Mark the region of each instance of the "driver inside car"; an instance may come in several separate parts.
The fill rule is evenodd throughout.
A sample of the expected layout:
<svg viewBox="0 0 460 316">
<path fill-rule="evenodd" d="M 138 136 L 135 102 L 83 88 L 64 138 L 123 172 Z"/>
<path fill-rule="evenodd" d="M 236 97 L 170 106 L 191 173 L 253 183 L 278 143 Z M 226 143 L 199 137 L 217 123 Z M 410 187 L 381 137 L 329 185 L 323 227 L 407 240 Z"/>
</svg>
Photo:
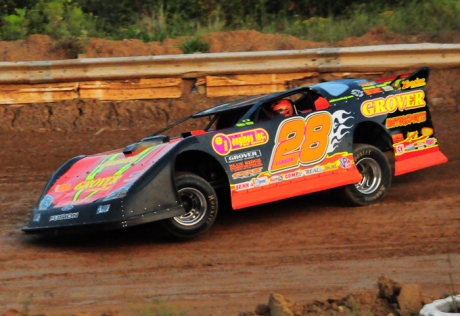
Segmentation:
<svg viewBox="0 0 460 316">
<path fill-rule="evenodd" d="M 285 117 L 289 117 L 293 115 L 294 113 L 294 109 L 292 104 L 289 100 L 283 99 L 276 102 L 271 106 L 271 110 L 276 113 L 278 113 L 284 116 Z"/>
</svg>

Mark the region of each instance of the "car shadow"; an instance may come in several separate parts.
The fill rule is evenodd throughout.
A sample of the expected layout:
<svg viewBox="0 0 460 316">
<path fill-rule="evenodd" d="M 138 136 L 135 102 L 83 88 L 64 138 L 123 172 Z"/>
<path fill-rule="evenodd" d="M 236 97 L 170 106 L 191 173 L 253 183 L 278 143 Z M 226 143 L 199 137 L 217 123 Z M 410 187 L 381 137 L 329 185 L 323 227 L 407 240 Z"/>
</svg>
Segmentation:
<svg viewBox="0 0 460 316">
<path fill-rule="evenodd" d="M 162 231 L 157 223 L 151 223 L 118 230 L 91 232 L 80 234 L 73 234 L 52 236 L 26 235 L 22 237 L 22 242 L 31 246 L 49 248 L 77 248 L 81 247 L 89 249 L 94 248 L 98 249 L 137 245 L 150 244 L 154 243 L 161 244 L 180 242 L 169 237 Z"/>
<path fill-rule="evenodd" d="M 123 229 L 111 231 L 90 232 L 82 234 L 78 234 L 51 236 L 23 235 L 20 242 L 29 246 L 47 248 L 58 248 L 77 249 L 81 248 L 86 250 L 94 248 L 99 250 L 123 247 L 125 246 L 163 244 L 185 243 L 203 240 L 208 238 L 212 238 L 212 231 L 211 232 L 190 240 L 178 240 L 167 235 L 162 229 L 160 223 L 156 222 Z M 234 211 L 231 208 L 228 203 L 219 210 L 219 214 L 212 230 L 219 229 L 219 226 L 231 227 L 246 224 L 269 225 L 274 221 L 289 221 L 300 216 L 304 216 L 311 212 L 321 212 L 325 209 L 334 208 L 335 212 L 340 211 L 340 206 L 333 200 L 333 193 L 326 191 L 300 196 Z"/>
</svg>

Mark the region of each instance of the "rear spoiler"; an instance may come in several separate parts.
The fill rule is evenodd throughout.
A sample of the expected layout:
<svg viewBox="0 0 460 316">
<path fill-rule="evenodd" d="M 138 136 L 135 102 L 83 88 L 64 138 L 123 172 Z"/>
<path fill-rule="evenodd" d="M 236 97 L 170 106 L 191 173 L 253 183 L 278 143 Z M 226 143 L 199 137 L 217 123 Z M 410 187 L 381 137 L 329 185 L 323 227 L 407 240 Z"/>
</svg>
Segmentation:
<svg viewBox="0 0 460 316">
<path fill-rule="evenodd" d="M 395 76 L 379 79 L 374 81 L 381 83 L 388 83 L 394 87 L 399 90 L 406 90 L 418 88 L 426 86 L 428 82 L 429 75 L 430 71 L 428 67 L 422 67 L 411 73 L 407 73 Z"/>
</svg>

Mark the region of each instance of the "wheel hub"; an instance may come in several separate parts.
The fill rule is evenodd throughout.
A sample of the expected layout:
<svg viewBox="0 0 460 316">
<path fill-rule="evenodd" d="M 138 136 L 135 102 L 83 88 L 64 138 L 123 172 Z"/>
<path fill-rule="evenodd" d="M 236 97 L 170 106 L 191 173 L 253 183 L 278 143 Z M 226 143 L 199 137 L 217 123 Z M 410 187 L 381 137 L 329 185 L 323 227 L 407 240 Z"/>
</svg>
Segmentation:
<svg viewBox="0 0 460 316">
<path fill-rule="evenodd" d="M 206 199 L 202 192 L 194 188 L 187 187 L 179 190 L 179 195 L 182 202 L 182 205 L 187 213 L 183 215 L 173 218 L 178 224 L 185 226 L 190 226 L 194 225 L 202 220 L 205 215 L 207 207 Z"/>
<path fill-rule="evenodd" d="M 380 185 L 382 180 L 382 173 L 380 167 L 377 162 L 373 159 L 369 158 L 363 158 L 357 162 L 356 166 L 362 177 L 362 179 L 359 183 L 355 184 L 356 189 L 360 192 L 364 194 L 370 194 L 376 191 Z"/>
</svg>

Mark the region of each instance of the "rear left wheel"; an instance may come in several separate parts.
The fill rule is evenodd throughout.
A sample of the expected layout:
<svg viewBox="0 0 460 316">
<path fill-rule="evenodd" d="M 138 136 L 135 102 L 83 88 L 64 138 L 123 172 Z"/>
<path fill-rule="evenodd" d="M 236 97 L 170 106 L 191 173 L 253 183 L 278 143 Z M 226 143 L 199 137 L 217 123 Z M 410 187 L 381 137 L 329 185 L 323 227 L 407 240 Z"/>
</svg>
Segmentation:
<svg viewBox="0 0 460 316">
<path fill-rule="evenodd" d="M 363 144 L 355 144 L 353 148 L 353 153 L 355 164 L 362 177 L 360 182 L 338 188 L 335 191 L 337 197 L 343 204 L 351 206 L 362 206 L 371 204 L 381 200 L 385 195 L 390 187 L 392 176 L 392 170 L 389 162 L 385 155 L 377 148 L 371 145 Z"/>
<path fill-rule="evenodd" d="M 181 173 L 176 179 L 176 184 L 181 202 L 187 214 L 167 219 L 162 222 L 163 226 L 168 233 L 174 237 L 184 239 L 192 238 L 202 234 L 210 228 L 216 219 L 218 208 L 218 203 L 216 194 L 212 186 L 204 179 L 196 175 L 189 173 Z"/>
</svg>

